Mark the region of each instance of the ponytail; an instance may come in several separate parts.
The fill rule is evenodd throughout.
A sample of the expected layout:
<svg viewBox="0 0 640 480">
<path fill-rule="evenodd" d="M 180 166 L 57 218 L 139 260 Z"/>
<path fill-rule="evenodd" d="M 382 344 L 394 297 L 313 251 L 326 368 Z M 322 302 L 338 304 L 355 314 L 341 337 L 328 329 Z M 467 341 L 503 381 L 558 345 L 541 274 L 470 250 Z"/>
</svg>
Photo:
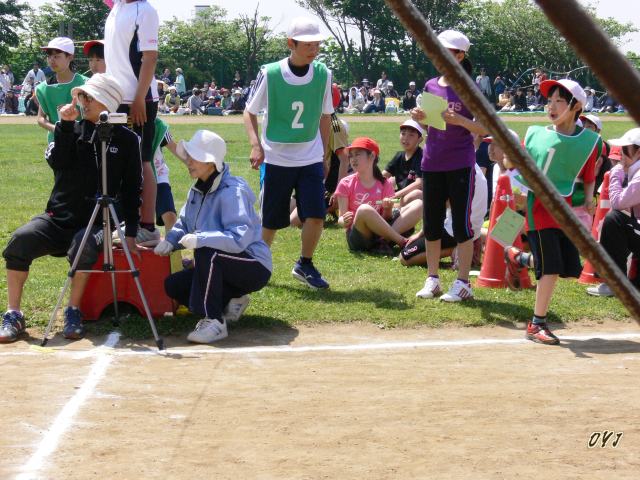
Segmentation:
<svg viewBox="0 0 640 480">
<path fill-rule="evenodd" d="M 373 173 L 374 178 L 384 184 L 386 180 L 381 171 L 378 164 L 379 160 L 379 156 L 376 156 L 372 165 Z M 372 154 L 373 156 L 373 152 L 369 152 Z"/>
<path fill-rule="evenodd" d="M 462 67 L 469 76 L 473 78 L 473 66 L 471 62 L 465 54 L 464 58 L 460 63 Z"/>
</svg>

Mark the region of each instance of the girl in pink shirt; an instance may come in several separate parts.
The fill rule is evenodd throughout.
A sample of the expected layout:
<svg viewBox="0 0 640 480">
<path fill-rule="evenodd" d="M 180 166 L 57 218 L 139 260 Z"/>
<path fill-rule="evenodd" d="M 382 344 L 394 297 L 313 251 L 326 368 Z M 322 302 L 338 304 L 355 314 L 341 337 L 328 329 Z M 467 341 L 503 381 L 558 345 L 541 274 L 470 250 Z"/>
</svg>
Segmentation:
<svg viewBox="0 0 640 480">
<path fill-rule="evenodd" d="M 398 217 L 393 220 L 394 189 L 391 183 L 382 174 L 378 166 L 379 152 L 379 146 L 374 140 L 364 137 L 359 137 L 354 140 L 350 146 L 346 148 L 351 165 L 355 173 L 343 178 L 339 183 L 335 191 L 340 215 L 338 223 L 346 229 L 348 246 L 351 250 L 358 251 L 370 250 L 377 245 L 379 238 L 397 243 L 400 247 L 405 245 L 407 240 L 401 233 L 411 228 L 411 219 L 404 217 L 401 211 Z"/>
</svg>

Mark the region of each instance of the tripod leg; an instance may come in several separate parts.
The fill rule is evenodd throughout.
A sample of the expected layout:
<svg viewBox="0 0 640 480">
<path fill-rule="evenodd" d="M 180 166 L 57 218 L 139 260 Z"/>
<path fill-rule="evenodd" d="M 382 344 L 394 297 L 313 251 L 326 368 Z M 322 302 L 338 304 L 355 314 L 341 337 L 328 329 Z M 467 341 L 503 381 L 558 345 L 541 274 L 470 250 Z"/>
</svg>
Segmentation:
<svg viewBox="0 0 640 480">
<path fill-rule="evenodd" d="M 119 237 L 129 266 L 135 283 L 137 288 L 151 329 L 157 346 L 159 350 L 164 350 L 164 341 L 158 334 L 154 320 L 152 316 L 139 279 L 139 272 L 136 268 L 132 258 L 118 219 L 114 206 L 110 204 L 109 207 L 112 217 L 114 220 Z"/>
<path fill-rule="evenodd" d="M 89 222 L 87 226 L 69 272 L 62 290 L 59 296 L 55 307 L 52 313 L 47 326 L 45 330 L 43 338 L 41 342 L 41 346 L 45 346 L 48 341 L 48 336 L 55 321 L 57 313 L 62 303 L 65 294 L 70 285 L 72 279 L 75 274 L 80 257 L 80 256 L 84 249 L 88 238 L 90 234 L 100 208 L 99 204 L 96 203 Z"/>
<path fill-rule="evenodd" d="M 103 271 L 110 271 L 113 298 L 114 312 L 113 327 L 119 327 L 119 314 L 116 281 L 115 263 L 114 259 L 112 238 L 110 226 L 110 211 L 107 205 L 102 207 L 103 211 L 103 259 L 104 257 Z"/>
</svg>

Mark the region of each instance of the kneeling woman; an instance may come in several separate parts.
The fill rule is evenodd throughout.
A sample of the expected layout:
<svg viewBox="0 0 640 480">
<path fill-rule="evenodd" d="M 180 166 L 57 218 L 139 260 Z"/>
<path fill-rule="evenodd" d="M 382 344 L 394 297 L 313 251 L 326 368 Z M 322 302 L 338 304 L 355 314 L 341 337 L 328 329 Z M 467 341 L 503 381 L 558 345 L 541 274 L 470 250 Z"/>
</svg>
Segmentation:
<svg viewBox="0 0 640 480">
<path fill-rule="evenodd" d="M 272 266 L 271 251 L 262 239 L 260 220 L 253 208 L 255 197 L 247 183 L 241 178 L 232 176 L 223 161 L 226 153 L 226 145 L 223 139 L 211 131 L 201 130 L 196 132 L 190 142 L 181 141 L 178 146 L 178 155 L 186 161 L 190 175 L 197 180 L 189 192 L 187 200 L 180 213 L 180 218 L 166 237 L 155 249 L 156 254 L 167 255 L 175 249 L 182 248 L 194 249 L 195 268 L 186 270 L 170 275 L 165 281 L 165 290 L 169 296 L 190 309 L 193 313 L 204 317 L 197 324 L 195 330 L 188 335 L 188 340 L 197 343 L 210 343 L 227 337 L 227 322 L 236 321 L 244 311 L 249 301 L 248 294 L 264 287 L 271 276 Z"/>
<path fill-rule="evenodd" d="M 355 173 L 342 179 L 336 188 L 335 195 L 338 201 L 340 215 L 338 223 L 347 230 L 347 241 L 350 249 L 355 251 L 370 250 L 374 248 L 379 238 L 396 243 L 403 248 L 407 240 L 401 233 L 409 230 L 414 227 L 421 215 L 421 201 L 413 202 L 397 211 L 393 215 L 394 193 L 392 183 L 383 176 L 378 166 L 379 148 L 376 142 L 369 138 L 361 137 L 355 139 L 347 149 L 351 165 Z"/>
</svg>

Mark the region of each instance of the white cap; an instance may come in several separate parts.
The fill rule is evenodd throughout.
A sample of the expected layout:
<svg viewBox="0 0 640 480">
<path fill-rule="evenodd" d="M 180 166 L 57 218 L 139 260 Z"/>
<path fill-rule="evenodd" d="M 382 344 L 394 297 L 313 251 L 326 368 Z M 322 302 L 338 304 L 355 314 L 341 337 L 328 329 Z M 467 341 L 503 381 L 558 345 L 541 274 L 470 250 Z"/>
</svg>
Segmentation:
<svg viewBox="0 0 640 480">
<path fill-rule="evenodd" d="M 548 93 L 551 88 L 555 85 L 559 85 L 563 87 L 570 92 L 577 101 L 581 103 L 582 107 L 584 107 L 586 100 L 586 94 L 583 88 L 576 82 L 572 80 L 566 79 L 562 79 L 558 80 L 547 80 L 543 81 L 540 85 L 540 91 L 542 95 L 546 98 L 548 98 Z"/>
<path fill-rule="evenodd" d="M 583 122 L 581 118 L 578 118 L 576 121 L 576 126 L 583 128 L 584 126 Z"/>
<path fill-rule="evenodd" d="M 459 50 L 467 52 L 472 44 L 470 42 L 467 36 L 460 32 L 453 30 L 445 30 L 438 35 L 438 39 L 442 45 L 446 48 Z"/>
<path fill-rule="evenodd" d="M 424 130 L 421 125 L 417 122 L 411 119 L 407 119 L 404 123 L 401 124 L 400 129 L 402 130 L 403 127 L 408 127 L 412 128 L 417 131 L 420 135 L 420 136 L 424 136 Z"/>
<path fill-rule="evenodd" d="M 297 41 L 310 42 L 325 41 L 326 36 L 320 32 L 320 28 L 319 24 L 315 19 L 307 17 L 297 17 L 292 20 L 287 31 L 287 37 Z"/>
<path fill-rule="evenodd" d="M 416 85 L 415 81 L 410 81 L 409 84 L 409 86 L 413 86 L 411 85 L 415 86 Z"/>
<path fill-rule="evenodd" d="M 107 74 L 94 74 L 86 83 L 71 90 L 71 96 L 76 97 L 80 92 L 84 92 L 89 96 L 104 105 L 110 113 L 116 112 L 123 99 L 123 91 L 115 79 L 115 78 Z"/>
<path fill-rule="evenodd" d="M 178 155 L 182 158 L 186 158 L 186 153 L 195 160 L 204 163 L 214 163 L 218 172 L 222 172 L 224 159 L 226 152 L 226 143 L 220 136 L 213 132 L 208 130 L 197 130 L 189 142 L 180 141 L 177 148 Z"/>
<path fill-rule="evenodd" d="M 389 87 L 393 87 L 394 85 L 392 81 L 388 81 L 387 86 Z"/>
<path fill-rule="evenodd" d="M 613 146 L 618 146 L 622 147 L 624 146 L 633 145 L 640 146 L 640 128 L 634 128 L 627 131 L 621 138 L 608 140 L 608 143 Z"/>
<path fill-rule="evenodd" d="M 580 118 L 583 122 L 586 120 L 592 123 L 597 127 L 598 131 L 602 130 L 602 122 L 598 116 L 591 114 L 587 114 L 589 115 L 581 115 Z"/>
<path fill-rule="evenodd" d="M 57 37 L 49 41 L 47 46 L 41 47 L 41 50 L 56 49 L 64 52 L 68 54 L 73 55 L 75 51 L 73 42 L 70 38 L 64 37 Z"/>
</svg>

